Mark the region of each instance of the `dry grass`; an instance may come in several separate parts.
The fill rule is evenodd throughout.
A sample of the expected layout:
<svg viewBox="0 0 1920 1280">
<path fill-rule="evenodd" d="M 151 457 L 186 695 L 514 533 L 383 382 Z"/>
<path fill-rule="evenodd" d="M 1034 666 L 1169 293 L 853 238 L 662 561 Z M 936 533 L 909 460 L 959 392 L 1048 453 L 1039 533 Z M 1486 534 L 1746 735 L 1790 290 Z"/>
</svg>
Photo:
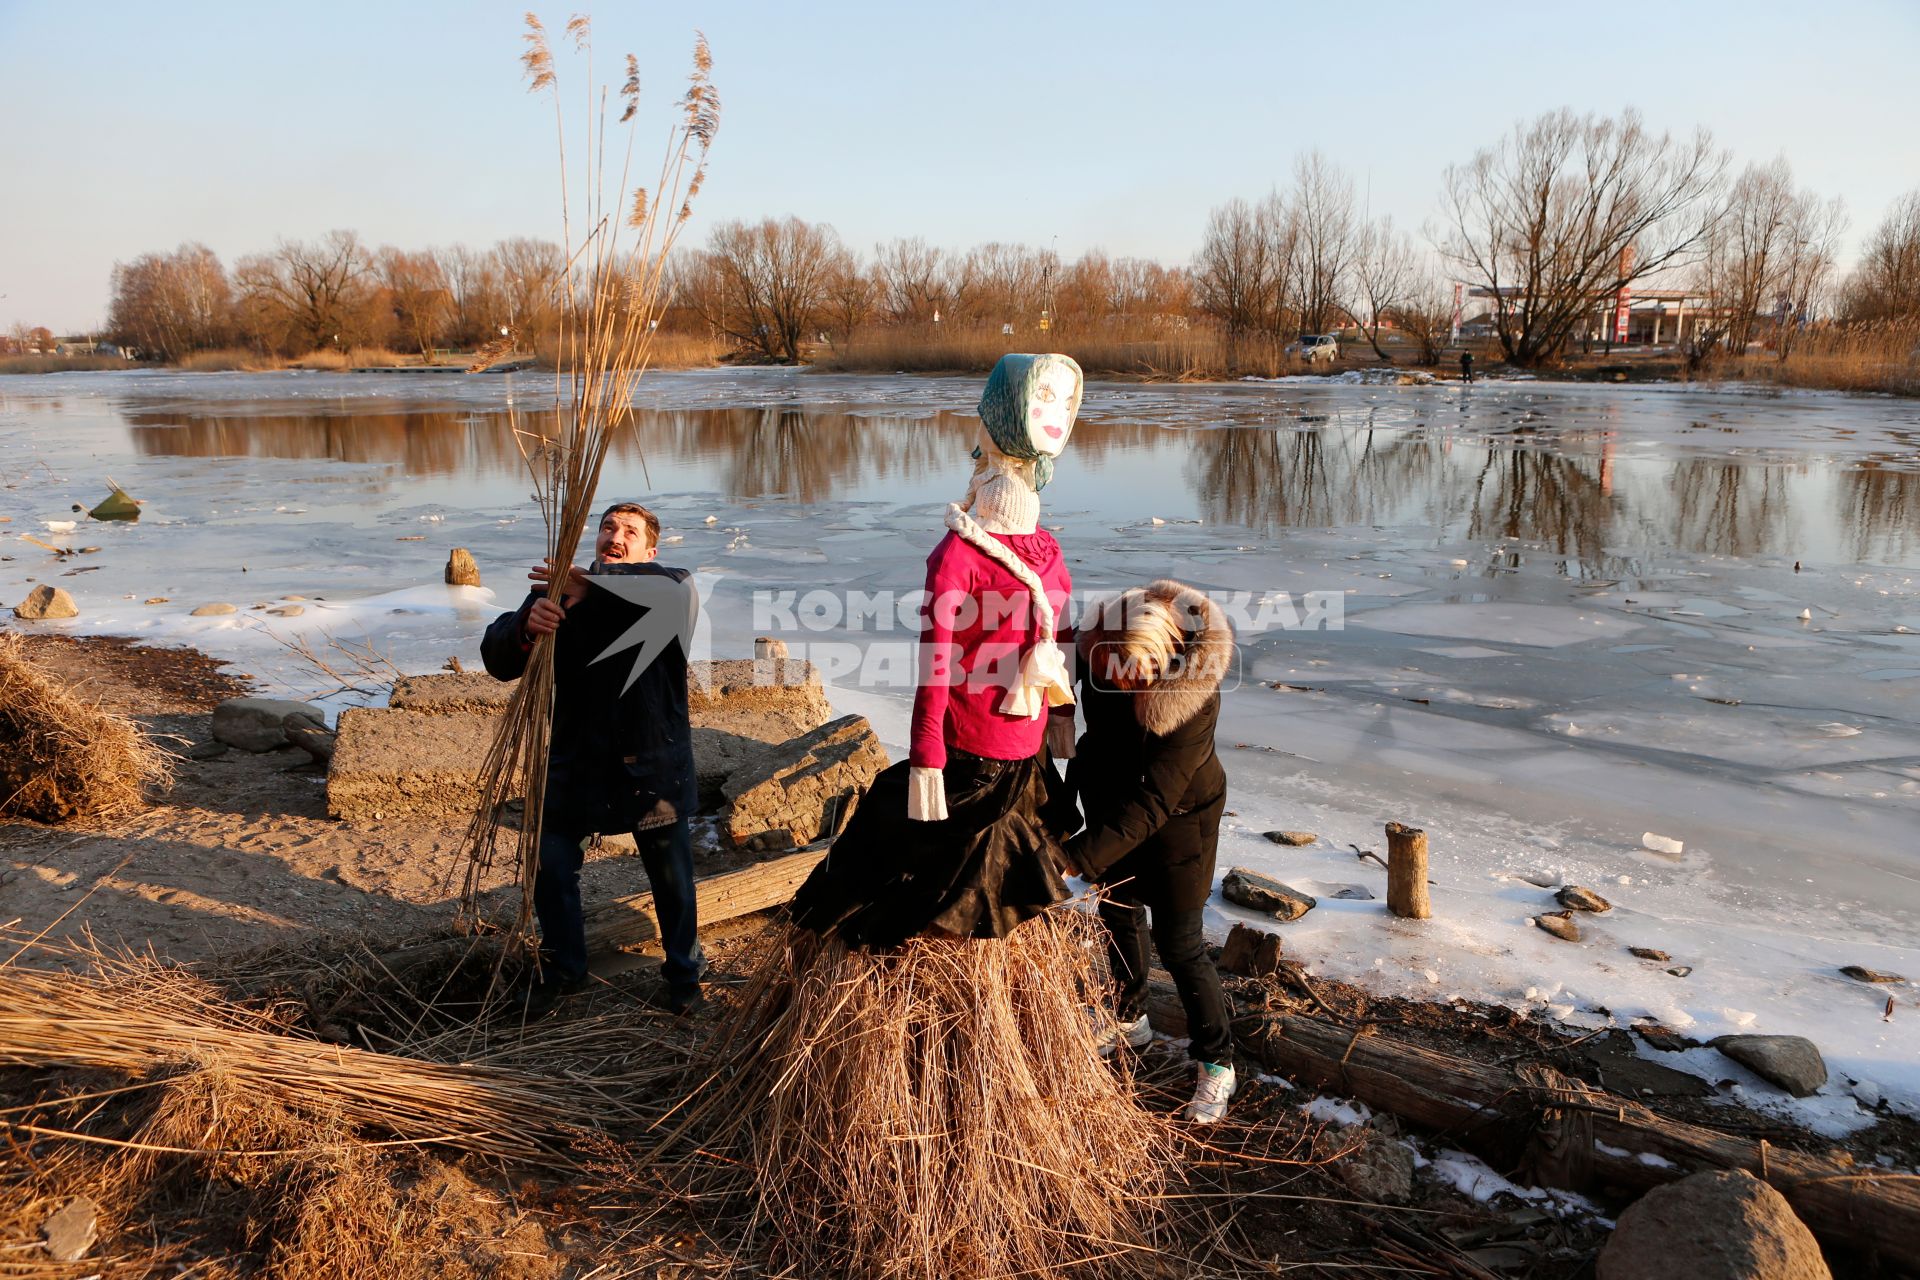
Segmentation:
<svg viewBox="0 0 1920 1280">
<path fill-rule="evenodd" d="M 692 1190 L 747 1200 L 746 1236 L 794 1274 L 940 1278 L 949 1276 L 1004 1277 L 1063 1271 L 1150 1274 L 1163 1262 L 1153 1240 L 1175 1134 L 1167 1120 L 1139 1106 L 1126 1068 L 1098 1056 L 1088 1000 L 1105 986 L 1096 919 L 1067 909 L 1030 921 L 1003 941 L 920 937 L 889 953 L 850 951 L 840 942 L 776 925 L 741 1006 L 714 1040 L 709 1077 L 660 1149 L 639 1157 L 635 1177 L 674 1166 Z"/>
<path fill-rule="evenodd" d="M 1920 395 L 1920 324 L 1880 327 L 1863 331 L 1836 330 L 1808 336 L 1782 360 L 1776 353 L 1757 352 L 1716 360 L 1708 372 L 1710 377 L 1801 388 Z"/>
<path fill-rule="evenodd" d="M 123 370 L 136 366 L 127 360 L 116 356 L 57 356 L 27 355 L 0 357 L 0 374 L 33 374 L 81 371 Z"/>
<path fill-rule="evenodd" d="M 817 368 L 853 372 L 987 372 L 1003 354 L 1043 348 L 1072 356 L 1088 374 L 1162 381 L 1218 380 L 1242 376 L 1269 376 L 1306 371 L 1306 365 L 1282 354 L 1282 344 L 1267 340 L 1247 340 L 1232 350 L 1222 336 L 1209 329 L 1198 327 L 1176 333 L 1078 336 L 1038 331 L 1005 336 L 996 329 L 951 329 L 932 332 L 923 329 L 877 328 L 864 331 L 850 345 L 816 347 L 810 353 Z"/>
<path fill-rule="evenodd" d="M 0 757 L 0 816 L 56 823 L 79 817 L 100 817 L 143 808 L 148 787 L 165 784 L 172 777 L 168 756 L 132 721 L 85 702 L 30 659 L 21 636 L 0 634 L 0 740 L 9 744 Z"/>
<path fill-rule="evenodd" d="M 266 355 L 243 348 L 224 348 L 187 353 L 174 367 L 186 372 L 255 372 L 276 370 L 286 367 L 286 361 L 276 356 Z"/>
<path fill-rule="evenodd" d="M 408 355 L 381 348 L 353 347 L 344 353 L 334 350 L 318 349 L 287 362 L 287 367 L 318 371 L 341 371 L 354 368 L 379 367 L 400 367 L 420 363 L 418 355 Z"/>
<path fill-rule="evenodd" d="M 392 1001 L 395 1029 L 419 1023 L 426 1005 L 379 976 L 380 965 L 344 965 L 339 955 L 275 953 L 223 967 L 222 979 L 302 992 L 237 1004 L 215 982 L 148 957 L 103 951 L 87 943 L 48 943 L 0 925 L 0 1143 L 0 1275 L 72 1280 L 85 1275 L 174 1276 L 185 1261 L 196 1276 L 260 1275 L 395 1280 L 445 1276 L 549 1276 L 563 1269 L 539 1225 L 469 1182 L 457 1161 L 579 1173 L 588 1150 L 584 1126 L 642 1127 L 662 1110 L 660 1078 L 683 1071 L 682 1059 L 662 1051 L 640 1019 L 587 1018 L 527 1035 L 509 1018 L 407 1038 L 408 1057 L 315 1040 L 305 1029 L 322 988 L 367 1010 Z M 79 1264 L 57 1264 L 33 1247 L 48 1216 L 78 1194 L 97 1205 L 100 1243 Z M 83 966 L 86 974 L 16 967 L 23 956 L 35 963 Z M 667 1065 L 636 1069 L 635 1054 Z"/>
</svg>

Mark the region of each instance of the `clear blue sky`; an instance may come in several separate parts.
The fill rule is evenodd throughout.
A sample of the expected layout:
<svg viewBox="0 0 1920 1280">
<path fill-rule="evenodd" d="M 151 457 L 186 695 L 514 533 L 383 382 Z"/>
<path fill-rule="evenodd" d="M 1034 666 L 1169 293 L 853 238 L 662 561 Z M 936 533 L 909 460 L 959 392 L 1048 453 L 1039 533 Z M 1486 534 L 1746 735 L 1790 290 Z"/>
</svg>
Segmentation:
<svg viewBox="0 0 1920 1280">
<path fill-rule="evenodd" d="M 726 113 L 693 236 L 716 220 L 788 213 L 831 223 L 853 247 L 914 233 L 951 248 L 996 239 L 1186 261 L 1211 206 L 1282 181 L 1296 152 L 1318 146 L 1352 175 L 1375 209 L 1415 227 L 1431 216 L 1441 172 L 1528 115 L 1561 106 L 1613 112 L 1632 104 L 1663 129 L 1708 125 L 1741 163 L 1785 154 L 1801 182 L 1848 202 L 1847 255 L 1900 192 L 1920 184 L 1920 110 L 1912 88 L 1920 54 L 1920 5 L 1908 0 L 1670 0 L 1606 5 L 1151 3 L 630 3 L 594 14 L 606 72 L 626 49 L 640 54 L 655 120 L 679 87 L 694 26 L 709 34 Z M 345 226 L 375 245 L 486 244 L 509 234 L 558 235 L 550 113 L 524 94 L 517 64 L 522 6 L 485 3 L 58 3 L 0 0 L 0 320 L 80 330 L 104 319 L 112 263 L 200 239 L 226 259 Z M 568 10 L 541 11 L 556 30 Z"/>
</svg>

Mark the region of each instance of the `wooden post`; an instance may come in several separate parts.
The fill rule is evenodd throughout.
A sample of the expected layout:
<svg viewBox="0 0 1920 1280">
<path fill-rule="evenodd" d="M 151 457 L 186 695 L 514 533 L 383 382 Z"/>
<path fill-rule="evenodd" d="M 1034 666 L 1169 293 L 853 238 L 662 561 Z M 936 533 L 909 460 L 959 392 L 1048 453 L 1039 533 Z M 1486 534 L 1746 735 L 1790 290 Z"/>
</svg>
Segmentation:
<svg viewBox="0 0 1920 1280">
<path fill-rule="evenodd" d="M 1428 850 L 1426 832 L 1396 821 L 1386 824 L 1389 875 L 1387 900 L 1390 912 L 1397 916 L 1415 919 L 1429 919 L 1431 912 L 1428 884 Z"/>
</svg>

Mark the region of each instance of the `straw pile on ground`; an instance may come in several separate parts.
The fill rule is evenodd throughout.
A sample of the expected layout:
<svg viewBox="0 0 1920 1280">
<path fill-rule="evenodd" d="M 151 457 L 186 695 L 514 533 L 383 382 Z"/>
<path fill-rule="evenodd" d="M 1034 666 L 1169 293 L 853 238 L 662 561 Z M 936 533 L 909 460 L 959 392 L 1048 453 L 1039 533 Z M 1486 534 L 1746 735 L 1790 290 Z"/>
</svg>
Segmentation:
<svg viewBox="0 0 1920 1280">
<path fill-rule="evenodd" d="M 0 1092 L 20 1100 L 0 1110 L 8 1157 L 0 1165 L 0 1276 L 165 1275 L 185 1264 L 198 1275 L 353 1276 L 360 1280 L 495 1274 L 462 1217 L 475 1198 L 446 1192 L 462 1156 L 534 1169 L 578 1168 L 590 1125 L 610 1121 L 638 1127 L 655 1114 L 629 1073 L 585 1078 L 541 1066 L 551 1051 L 578 1065 L 584 1029 L 559 1037 L 558 1049 L 516 1036 L 466 1046 L 484 1061 L 446 1061 L 365 1051 L 315 1040 L 299 1027 L 306 1010 L 300 1003 L 237 1004 L 206 979 L 148 958 L 28 943 L 33 959 L 85 962 L 94 972 L 73 974 L 15 966 L 25 947 L 0 963 Z M 44 1223 L 77 1195 L 96 1218 L 100 1246 L 67 1267 L 34 1252 Z"/>
<path fill-rule="evenodd" d="M 679 1141 L 697 1141 L 704 1160 L 685 1163 L 700 1188 L 744 1195 L 751 1201 L 749 1232 L 792 1274 L 892 1277 L 1007 1276 L 1054 1272 L 1127 1275 L 1153 1272 L 1162 1260 L 1153 1242 L 1175 1136 L 1169 1121 L 1140 1107 L 1125 1066 L 1099 1057 L 1090 997 L 1106 988 L 1095 920 L 1080 911 L 1058 910 L 1024 924 L 1004 941 L 920 937 L 889 953 L 851 951 L 837 941 L 776 925 L 741 1007 L 716 1036 L 711 1080 L 694 1094 L 672 1137 L 644 1161 L 659 1169 Z"/>
<path fill-rule="evenodd" d="M 0 634 L 0 743 L 0 818 L 25 818 L 54 824 L 78 817 L 106 816 L 139 808 L 145 803 L 147 787 L 165 783 L 172 776 L 167 756 L 135 723 L 82 700 L 31 660 L 21 636 Z"/>
</svg>

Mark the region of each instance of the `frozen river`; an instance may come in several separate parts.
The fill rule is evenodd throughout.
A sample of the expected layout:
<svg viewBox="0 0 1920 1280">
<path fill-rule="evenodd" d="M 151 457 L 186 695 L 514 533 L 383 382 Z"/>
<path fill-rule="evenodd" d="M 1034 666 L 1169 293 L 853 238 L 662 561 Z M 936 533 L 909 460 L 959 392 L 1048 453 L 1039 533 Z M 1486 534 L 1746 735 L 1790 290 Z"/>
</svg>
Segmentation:
<svg viewBox="0 0 1920 1280">
<path fill-rule="evenodd" d="M 1233 790 L 1221 864 L 1260 866 L 1321 897 L 1320 907 L 1286 930 L 1290 955 L 1386 990 L 1530 1002 L 1579 1025 L 1650 1018 L 1700 1038 L 1731 1031 L 1807 1033 L 1826 1050 L 1834 1080 L 1809 1109 L 1837 1126 L 1869 1119 L 1849 1089 L 1920 1115 L 1920 1008 L 1913 985 L 1867 987 L 1837 974 L 1848 964 L 1920 976 L 1920 403 L 1896 400 L 1515 382 L 1443 387 L 1374 387 L 1305 380 L 1199 386 L 1094 385 L 1044 506 L 1084 591 L 1173 576 L 1242 601 L 1243 678 L 1228 698 L 1221 743 Z M 370 638 L 409 671 L 476 661 L 479 626 L 517 596 L 543 535 L 510 424 L 551 405 L 551 379 L 523 376 L 147 373 L 0 378 L 0 600 L 10 605 L 41 579 L 70 589 L 83 614 L 66 628 L 193 644 L 283 688 L 311 689 L 316 678 L 272 636 Z M 915 589 L 945 502 L 964 492 L 979 380 L 845 377 L 774 370 L 650 375 L 635 430 L 609 463 L 604 496 L 644 498 L 667 522 L 664 560 L 702 571 L 715 653 L 741 654 L 755 632 L 778 632 L 827 667 L 837 707 L 866 714 L 898 756 L 912 693 L 861 656 L 903 637 L 807 599 Z M 1384 898 L 1384 872 L 1349 848 L 1378 849 L 1387 819 L 1422 825 L 1433 840 L 1434 920 L 1395 922 L 1378 901 L 1332 895 L 1349 884 Z M 1559 880 L 1591 886 L 1616 904 L 1568 944 L 1532 926 Z M 147 504 L 140 522 L 46 529 L 106 496 L 109 476 Z M 440 585 L 449 547 L 469 546 L 497 595 Z M 1709 1050 L 1677 1063 L 1752 1086 L 1752 1077 Z M 1280 848 L 1259 835 L 1274 827 L 1318 832 L 1313 848 Z M 100 551 L 60 563 L 18 533 Z M 1676 856 L 1643 847 L 1647 832 L 1685 843 Z M 234 617 L 189 617 L 214 600 L 239 605 Z M 252 609 L 305 596 L 298 618 Z M 1628 945 L 1667 951 L 1667 964 L 1633 958 Z"/>
</svg>

